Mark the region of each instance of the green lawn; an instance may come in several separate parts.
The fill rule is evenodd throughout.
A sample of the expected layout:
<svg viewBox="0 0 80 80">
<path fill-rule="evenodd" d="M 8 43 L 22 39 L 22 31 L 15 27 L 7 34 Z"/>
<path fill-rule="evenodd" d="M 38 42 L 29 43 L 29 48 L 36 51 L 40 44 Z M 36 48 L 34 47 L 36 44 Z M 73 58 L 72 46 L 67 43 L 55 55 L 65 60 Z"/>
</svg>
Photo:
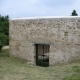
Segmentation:
<svg viewBox="0 0 80 80">
<path fill-rule="evenodd" d="M 17 58 L 13 58 L 9 57 L 9 50 L 3 50 L 0 54 L 0 80 L 80 80 L 80 61 L 64 65 L 56 66 L 42 67 L 30 65 L 28 65 L 26 60 L 21 59 Z"/>
</svg>

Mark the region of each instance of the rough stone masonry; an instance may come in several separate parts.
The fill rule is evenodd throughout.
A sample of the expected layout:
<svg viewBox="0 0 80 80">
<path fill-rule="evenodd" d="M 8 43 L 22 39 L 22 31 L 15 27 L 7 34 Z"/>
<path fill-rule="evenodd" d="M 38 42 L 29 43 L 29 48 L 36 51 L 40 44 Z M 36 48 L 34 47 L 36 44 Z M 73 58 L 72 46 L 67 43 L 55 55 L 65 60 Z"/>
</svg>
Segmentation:
<svg viewBox="0 0 80 80">
<path fill-rule="evenodd" d="M 71 16 L 69 17 L 43 17 L 33 18 L 35 17 L 31 18 L 15 18 L 11 20 L 10 21 L 9 31 L 10 37 L 9 35 L 10 39 L 9 43 L 10 49 L 10 56 L 14 57 L 18 57 L 24 59 L 25 59 L 33 63 L 34 65 L 36 60 L 35 57 L 36 59 L 35 43 L 48 44 L 50 45 L 49 56 L 49 65 L 61 64 L 71 62 L 78 60 L 80 60 L 80 16 Z"/>
</svg>

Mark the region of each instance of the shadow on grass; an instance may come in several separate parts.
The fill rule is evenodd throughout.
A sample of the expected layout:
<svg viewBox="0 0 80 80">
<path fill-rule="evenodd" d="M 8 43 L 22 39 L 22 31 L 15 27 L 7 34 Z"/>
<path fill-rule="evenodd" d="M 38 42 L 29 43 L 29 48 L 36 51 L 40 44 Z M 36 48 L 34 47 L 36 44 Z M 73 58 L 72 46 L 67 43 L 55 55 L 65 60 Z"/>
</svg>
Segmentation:
<svg viewBox="0 0 80 80">
<path fill-rule="evenodd" d="M 5 49 L 0 52 L 0 57 L 9 57 L 9 49 Z"/>
</svg>

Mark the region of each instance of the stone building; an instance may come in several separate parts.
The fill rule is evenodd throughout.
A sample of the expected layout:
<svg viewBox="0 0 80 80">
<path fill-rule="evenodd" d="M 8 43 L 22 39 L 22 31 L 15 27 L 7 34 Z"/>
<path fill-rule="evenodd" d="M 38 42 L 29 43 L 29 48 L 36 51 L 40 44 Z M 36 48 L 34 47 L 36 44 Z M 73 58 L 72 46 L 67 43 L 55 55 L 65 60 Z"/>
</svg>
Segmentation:
<svg viewBox="0 0 80 80">
<path fill-rule="evenodd" d="M 10 21 L 9 34 L 10 32 L 10 56 L 15 57 L 17 57 L 28 60 L 29 61 L 34 64 L 41 65 L 45 65 L 49 66 L 50 65 L 61 64 L 70 62 L 78 60 L 80 60 L 80 17 L 78 16 L 72 16 L 68 17 L 48 17 L 28 18 L 15 18 L 11 20 Z"/>
</svg>

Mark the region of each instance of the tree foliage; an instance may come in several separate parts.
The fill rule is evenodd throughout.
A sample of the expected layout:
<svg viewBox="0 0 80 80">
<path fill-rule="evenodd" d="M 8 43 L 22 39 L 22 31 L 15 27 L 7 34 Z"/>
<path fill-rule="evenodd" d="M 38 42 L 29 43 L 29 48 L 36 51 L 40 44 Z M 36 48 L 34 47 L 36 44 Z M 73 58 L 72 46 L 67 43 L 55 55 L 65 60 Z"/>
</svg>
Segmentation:
<svg viewBox="0 0 80 80">
<path fill-rule="evenodd" d="M 7 44 L 9 44 L 9 16 L 8 15 L 6 16 L 1 16 L 0 14 L 0 52 L 2 47 L 3 46 Z"/>
<path fill-rule="evenodd" d="M 73 10 L 72 14 L 71 12 L 72 15 L 70 16 L 78 16 L 77 12 L 75 11 L 77 10 Z"/>
</svg>

